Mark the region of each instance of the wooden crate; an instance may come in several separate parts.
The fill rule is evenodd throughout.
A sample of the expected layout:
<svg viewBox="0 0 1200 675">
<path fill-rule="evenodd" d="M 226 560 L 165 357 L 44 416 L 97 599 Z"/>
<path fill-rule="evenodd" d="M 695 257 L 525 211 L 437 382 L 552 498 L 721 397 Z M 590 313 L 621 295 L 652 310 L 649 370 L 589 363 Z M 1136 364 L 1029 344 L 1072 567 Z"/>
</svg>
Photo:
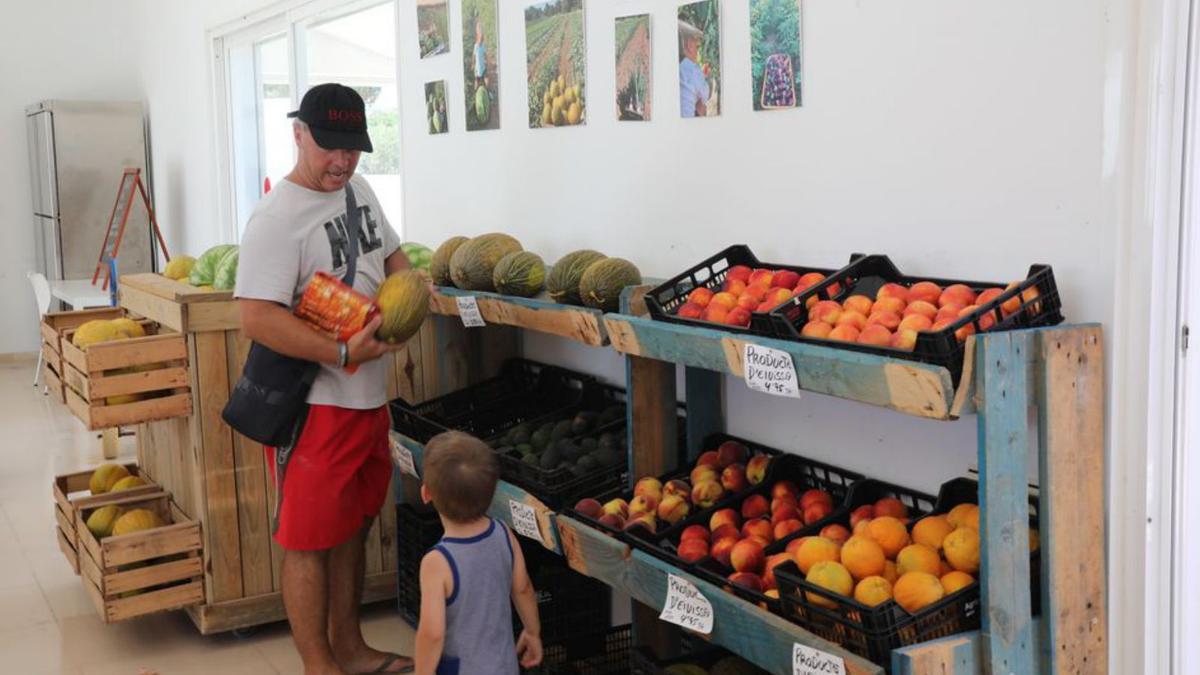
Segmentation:
<svg viewBox="0 0 1200 675">
<path fill-rule="evenodd" d="M 65 387 L 58 372 L 54 370 L 50 363 L 43 363 L 42 374 L 42 382 L 47 391 L 48 395 L 58 402 L 66 404 Z"/>
<path fill-rule="evenodd" d="M 187 607 L 203 602 L 203 563 L 200 524 L 187 518 L 171 501 L 167 494 L 123 498 L 109 502 L 127 510 L 141 508 L 156 512 L 167 524 L 160 527 L 120 536 L 111 536 L 98 540 L 86 527 L 79 530 L 81 577 L 103 623 L 113 623 L 156 612 Z M 85 519 L 96 507 L 81 509 L 80 518 Z"/>
<path fill-rule="evenodd" d="M 91 494 L 89 484 L 93 471 L 89 470 L 57 475 L 52 484 L 52 491 L 55 503 L 55 516 L 57 540 L 60 548 L 74 571 L 79 575 L 78 528 L 86 529 L 86 519 L 80 519 L 80 512 L 84 509 L 92 509 L 124 498 L 145 496 L 159 493 L 163 490 L 143 473 L 135 463 L 128 463 L 124 465 L 131 475 L 140 476 L 149 483 L 147 485 L 115 493 Z"/>
<path fill-rule="evenodd" d="M 64 393 L 68 407 L 91 431 L 154 420 L 188 415 L 192 410 L 186 344 L 182 334 L 162 330 L 153 322 L 140 320 L 147 337 L 100 343 L 81 348 L 71 342 L 76 329 L 62 331 L 62 381 L 65 385 Z M 137 394 L 142 400 L 120 403 L 110 398 Z"/>
<path fill-rule="evenodd" d="M 75 329 L 90 320 L 107 320 L 124 317 L 128 314 L 120 308 L 103 308 L 75 311 L 45 313 L 40 324 L 41 340 L 40 350 L 43 361 L 42 380 L 50 395 L 60 402 L 66 403 L 65 388 L 63 382 L 62 340 L 64 332 Z"/>
</svg>

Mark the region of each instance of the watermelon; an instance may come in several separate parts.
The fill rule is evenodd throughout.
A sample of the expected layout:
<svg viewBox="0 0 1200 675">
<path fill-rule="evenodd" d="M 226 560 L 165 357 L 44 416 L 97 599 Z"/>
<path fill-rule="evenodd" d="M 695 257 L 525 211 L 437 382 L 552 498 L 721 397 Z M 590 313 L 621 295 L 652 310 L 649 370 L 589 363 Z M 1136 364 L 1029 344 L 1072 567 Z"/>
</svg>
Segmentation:
<svg viewBox="0 0 1200 675">
<path fill-rule="evenodd" d="M 195 286 L 212 286 L 218 263 L 235 245 L 218 245 L 209 249 L 196 260 L 188 277 L 188 284 Z"/>
<path fill-rule="evenodd" d="M 408 258 L 413 269 L 428 272 L 433 255 L 433 251 L 422 244 L 409 242 L 401 245 L 401 248 Z"/>
<path fill-rule="evenodd" d="M 220 291 L 233 289 L 236 282 L 238 260 L 239 258 L 239 247 L 234 247 L 227 252 L 221 259 L 217 265 L 213 278 L 212 285 L 214 289 Z"/>
<path fill-rule="evenodd" d="M 484 125 L 488 123 L 490 116 L 491 101 L 489 92 L 485 86 L 481 85 L 477 88 L 475 95 L 475 113 L 479 124 Z"/>
</svg>

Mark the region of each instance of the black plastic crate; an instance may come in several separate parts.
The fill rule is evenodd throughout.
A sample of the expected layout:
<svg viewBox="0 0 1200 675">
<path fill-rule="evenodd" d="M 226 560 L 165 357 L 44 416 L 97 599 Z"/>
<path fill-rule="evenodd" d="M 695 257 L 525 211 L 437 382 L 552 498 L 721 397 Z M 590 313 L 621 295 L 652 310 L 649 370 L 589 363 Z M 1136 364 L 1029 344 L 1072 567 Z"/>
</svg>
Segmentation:
<svg viewBox="0 0 1200 675">
<path fill-rule="evenodd" d="M 604 648 L 604 636 L 595 632 L 597 627 L 611 625 L 611 589 L 605 584 L 572 570 L 562 557 L 547 550 L 537 543 L 518 537 L 529 574 L 537 596 L 543 643 L 561 645 L 574 659 L 594 656 Z M 520 622 L 514 607 L 513 612 L 514 628 L 519 628 Z"/>
<path fill-rule="evenodd" d="M 916 345 L 912 351 L 895 348 L 805 337 L 801 331 L 808 322 L 808 303 L 810 299 L 842 301 L 853 295 L 865 295 L 874 301 L 879 288 L 888 283 L 897 283 L 907 287 L 921 281 L 930 281 L 944 288 L 956 284 L 966 285 L 976 293 L 992 288 L 1006 289 L 1007 284 L 904 275 L 885 254 L 854 257 L 851 263 L 822 282 L 782 304 L 769 313 L 775 336 L 780 338 L 938 365 L 948 369 L 955 384 L 961 376 L 965 346 L 956 338 L 956 331 L 971 325 L 976 333 L 984 332 L 980 321 L 990 316 L 994 323 L 987 332 L 1057 325 L 1062 322 L 1061 301 L 1052 269 L 1049 265 L 1036 264 L 1031 266 L 1026 278 L 1014 287 L 1003 292 L 993 301 L 937 332 L 925 331 L 918 333 Z M 1021 300 L 1020 308 L 1006 316 L 1000 307 L 1013 298 Z M 1035 287 L 1039 296 L 1035 300 L 1024 301 L 1022 294 Z"/>
<path fill-rule="evenodd" d="M 678 666 L 689 664 L 696 666 L 707 672 L 722 661 L 735 660 L 738 664 L 735 672 L 746 675 L 766 675 L 768 671 L 763 670 L 725 649 L 711 646 L 689 654 L 667 660 L 658 660 L 648 647 L 637 647 L 630 652 L 629 671 L 630 675 L 670 675 L 672 666 Z"/>
<path fill-rule="evenodd" d="M 397 605 L 402 618 L 412 626 L 416 627 L 420 611 L 420 596 L 419 573 L 421 561 L 428 550 L 442 537 L 443 529 L 437 513 L 433 509 L 419 510 L 406 503 L 396 504 L 397 573 Z"/>
<path fill-rule="evenodd" d="M 716 292 L 722 289 L 730 268 L 741 265 L 754 269 L 788 270 L 802 275 L 813 272 L 828 276 L 834 273 L 834 269 L 807 267 L 761 262 L 748 246 L 739 244 L 731 246 L 693 266 L 681 274 L 666 281 L 646 294 L 645 301 L 649 314 L 653 319 L 686 325 L 714 328 L 727 331 L 768 336 L 775 336 L 775 330 L 769 313 L 752 312 L 750 326 L 745 327 L 716 324 L 699 319 L 680 317 L 675 313 L 687 302 L 688 295 L 697 288 L 707 288 Z"/>
<path fill-rule="evenodd" d="M 563 368 L 518 358 L 506 360 L 498 376 L 441 397 L 416 405 L 398 399 L 390 403 L 394 430 L 420 443 L 426 443 L 436 435 L 449 430 L 465 431 L 485 439 L 495 436 L 520 423 L 559 413 L 579 405 L 586 386 L 594 382 L 594 378 Z"/>
<path fill-rule="evenodd" d="M 589 629 L 596 638 L 594 642 L 600 647 L 595 653 L 581 656 L 572 654 L 567 645 L 556 643 L 544 643 L 543 663 L 539 667 L 524 671 L 533 675 L 625 675 L 630 672 L 630 666 L 632 639 L 632 627 L 627 625 L 601 630 Z"/>
</svg>

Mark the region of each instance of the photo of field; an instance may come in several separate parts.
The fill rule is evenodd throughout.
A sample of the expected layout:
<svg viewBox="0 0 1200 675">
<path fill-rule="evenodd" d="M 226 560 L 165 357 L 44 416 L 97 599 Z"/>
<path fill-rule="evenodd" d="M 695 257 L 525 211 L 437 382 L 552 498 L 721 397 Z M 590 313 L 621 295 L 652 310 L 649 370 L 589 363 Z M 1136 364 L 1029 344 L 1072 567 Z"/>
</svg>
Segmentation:
<svg viewBox="0 0 1200 675">
<path fill-rule="evenodd" d="M 462 0 L 464 84 L 464 100 L 466 108 L 466 125 L 468 131 L 500 128 L 499 109 L 498 35 L 497 26 L 497 0 Z"/>
<path fill-rule="evenodd" d="M 417 12 L 420 52 L 421 58 L 427 58 L 449 52 L 449 23 L 448 0 L 417 0 Z"/>
<path fill-rule="evenodd" d="M 752 98 L 755 111 L 795 108 L 801 106 L 801 9 L 799 0 L 751 0 L 750 11 L 752 86 Z"/>
<path fill-rule="evenodd" d="M 525 10 L 526 37 L 529 95 L 529 124 L 531 128 L 580 125 L 586 122 L 585 86 L 586 70 L 586 55 L 584 33 L 584 0 L 540 0 L 527 6 Z"/>
<path fill-rule="evenodd" d="M 615 35 L 616 73 L 616 96 L 618 119 L 622 121 L 649 121 L 651 117 L 651 47 L 650 14 L 617 18 Z"/>
<path fill-rule="evenodd" d="M 721 36 L 720 5 L 719 0 L 704 0 L 680 6 L 678 10 L 680 109 L 681 116 L 686 118 L 719 116 L 722 89 Z"/>
</svg>

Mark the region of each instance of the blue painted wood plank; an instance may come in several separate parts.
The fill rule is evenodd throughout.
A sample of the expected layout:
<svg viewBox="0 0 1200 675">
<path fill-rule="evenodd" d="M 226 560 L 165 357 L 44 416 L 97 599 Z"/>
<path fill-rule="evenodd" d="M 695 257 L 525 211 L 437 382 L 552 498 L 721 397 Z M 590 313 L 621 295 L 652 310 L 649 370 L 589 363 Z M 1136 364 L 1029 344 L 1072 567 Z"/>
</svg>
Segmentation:
<svg viewBox="0 0 1200 675">
<path fill-rule="evenodd" d="M 981 675 L 985 672 L 983 665 L 984 641 L 981 631 L 971 631 L 898 649 L 892 652 L 892 675 L 926 675 L 930 673 L 941 675 Z M 1034 619 L 1033 639 L 1036 651 L 1040 644 L 1037 627 L 1045 622 Z M 1036 669 L 1028 674 L 1046 673 L 1046 669 Z"/>
<path fill-rule="evenodd" d="M 982 336 L 977 342 L 976 389 L 982 400 L 978 413 L 980 487 L 981 591 L 984 612 L 982 620 L 987 652 L 984 661 L 991 673 L 1032 673 L 1036 662 L 1032 639 L 1029 581 L 1027 482 L 1027 456 L 1031 441 L 1028 416 L 1034 382 L 1028 381 L 1034 336 L 1026 332 L 1006 332 Z"/>
<path fill-rule="evenodd" d="M 530 298 L 478 291 L 465 291 L 451 287 L 438 287 L 437 291 L 442 297 L 434 297 L 432 304 L 435 313 L 447 316 L 458 316 L 456 297 L 475 297 L 482 316 L 490 324 L 504 324 L 568 338 L 592 346 L 602 346 L 608 343 L 601 310 L 554 302 L 546 293 Z"/>
<path fill-rule="evenodd" d="M 725 376 L 721 373 L 687 366 L 685 370 L 685 400 L 688 408 L 687 425 L 687 445 L 684 459 L 686 463 L 694 462 L 703 450 L 702 444 L 706 436 L 724 431 L 723 381 Z"/>
</svg>

